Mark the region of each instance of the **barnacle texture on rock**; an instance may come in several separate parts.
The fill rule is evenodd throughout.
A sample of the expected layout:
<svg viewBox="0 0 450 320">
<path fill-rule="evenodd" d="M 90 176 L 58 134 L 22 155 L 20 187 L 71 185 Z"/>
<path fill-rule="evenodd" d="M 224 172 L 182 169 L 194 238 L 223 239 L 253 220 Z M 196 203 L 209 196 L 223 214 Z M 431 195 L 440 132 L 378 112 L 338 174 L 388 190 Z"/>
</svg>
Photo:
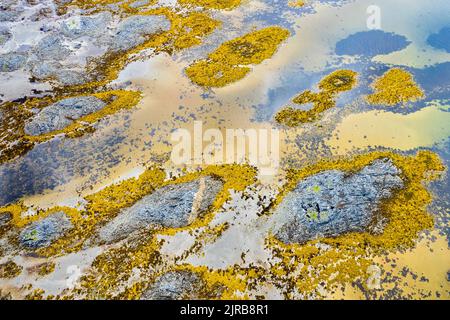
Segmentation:
<svg viewBox="0 0 450 320">
<path fill-rule="evenodd" d="M 31 249 L 35 249 L 48 246 L 53 241 L 61 237 L 64 233 L 72 228 L 72 224 L 68 216 L 63 212 L 57 212 L 41 220 L 34 222 L 23 230 L 20 234 L 19 238 L 20 242 L 23 246 Z"/>
<path fill-rule="evenodd" d="M 36 136 L 63 129 L 69 125 L 75 120 L 100 110 L 106 106 L 106 103 L 100 99 L 92 96 L 82 96 L 78 97 L 65 99 L 55 103 L 41 110 L 31 121 L 25 125 L 25 133 L 29 135 Z"/>
<path fill-rule="evenodd" d="M 366 231 L 376 217 L 378 206 L 381 200 L 391 197 L 396 189 L 403 187 L 403 182 L 400 176 L 400 170 L 388 159 L 381 159 L 374 162 L 360 171 L 349 176 L 342 171 L 334 170 L 327 171 L 317 174 L 299 182 L 295 189 L 287 195 L 276 210 L 276 214 L 281 214 L 286 217 L 286 221 L 277 233 L 277 238 L 285 243 L 303 243 L 319 237 L 334 237 L 348 233 Z"/>
<path fill-rule="evenodd" d="M 114 242 L 124 238 L 133 232 L 144 228 L 152 224 L 159 225 L 164 227 L 179 228 L 189 225 L 199 214 L 206 211 L 215 199 L 217 194 L 222 189 L 222 182 L 210 177 L 205 177 L 187 183 L 168 185 L 157 190 L 153 193 L 144 197 L 132 206 L 126 209 L 114 219 L 104 226 L 99 233 L 102 240 L 108 242 Z"/>
</svg>

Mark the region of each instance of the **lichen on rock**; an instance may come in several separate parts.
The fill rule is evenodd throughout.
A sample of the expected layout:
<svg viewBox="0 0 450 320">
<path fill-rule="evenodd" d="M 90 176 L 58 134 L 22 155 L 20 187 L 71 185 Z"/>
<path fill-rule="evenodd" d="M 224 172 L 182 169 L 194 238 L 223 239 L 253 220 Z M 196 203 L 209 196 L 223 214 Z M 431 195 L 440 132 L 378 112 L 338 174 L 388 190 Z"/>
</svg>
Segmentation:
<svg viewBox="0 0 450 320">
<path fill-rule="evenodd" d="M 111 13 L 107 12 L 102 12 L 95 15 L 85 16 L 81 16 L 71 17 L 63 21 L 61 27 L 61 31 L 64 36 L 73 39 L 77 39 L 84 36 L 89 37 L 96 37 L 101 35 L 107 29 L 112 17 Z"/>
</svg>

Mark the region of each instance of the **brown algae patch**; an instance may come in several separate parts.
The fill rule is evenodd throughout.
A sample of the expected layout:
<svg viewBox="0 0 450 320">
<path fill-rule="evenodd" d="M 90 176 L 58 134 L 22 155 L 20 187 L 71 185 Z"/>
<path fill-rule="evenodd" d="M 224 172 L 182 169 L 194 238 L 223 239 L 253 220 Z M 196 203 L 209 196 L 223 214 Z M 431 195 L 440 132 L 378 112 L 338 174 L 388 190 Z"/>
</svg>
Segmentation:
<svg viewBox="0 0 450 320">
<path fill-rule="evenodd" d="M 288 283 L 287 298 L 294 288 L 307 297 L 325 284 L 332 286 L 340 285 L 361 279 L 366 280 L 370 275 L 370 267 L 372 263 L 371 255 L 413 247 L 420 232 L 433 227 L 433 218 L 427 211 L 427 206 L 431 203 L 432 197 L 423 183 L 436 179 L 445 168 L 436 154 L 428 151 L 422 151 L 413 156 L 405 156 L 391 152 L 376 152 L 358 156 L 349 160 L 322 161 L 315 165 L 299 170 L 291 170 L 288 174 L 288 183 L 276 201 L 278 205 L 287 193 L 294 189 L 300 180 L 327 170 L 340 170 L 350 174 L 359 171 L 377 159 L 388 158 L 399 168 L 405 185 L 391 198 L 383 202 L 379 209 L 387 221 L 382 234 L 373 234 L 368 232 L 356 233 L 350 233 L 334 238 L 325 238 L 309 241 L 305 245 L 295 244 L 284 244 L 273 236 L 268 237 L 267 245 L 281 261 L 271 268 L 271 273 L 278 283 Z"/>
<path fill-rule="evenodd" d="M 237 7 L 241 4 L 242 0 L 178 0 L 178 2 L 182 5 L 195 6 L 202 7 L 207 9 L 211 9 L 228 10 L 233 9 Z"/>
<path fill-rule="evenodd" d="M 392 68 L 377 79 L 376 79 L 372 85 L 374 92 L 366 97 L 367 102 L 373 105 L 377 105 L 394 106 L 400 104 L 405 104 L 408 102 L 414 102 L 423 99 L 425 96 L 424 92 L 414 80 L 413 76 L 408 72 L 402 69 L 396 68 Z"/>
<path fill-rule="evenodd" d="M 279 111 L 275 116 L 276 122 L 291 127 L 295 127 L 303 123 L 311 122 L 316 120 L 320 117 L 322 113 L 331 108 L 335 107 L 336 103 L 335 100 L 338 94 L 342 92 L 348 91 L 355 87 L 357 83 L 357 73 L 351 70 L 337 70 L 322 79 L 318 84 L 319 92 L 315 93 L 309 90 L 305 91 L 292 100 L 296 104 L 302 105 L 303 104 L 312 103 L 314 107 L 309 110 L 300 110 L 289 106 Z"/>
<path fill-rule="evenodd" d="M 0 278 L 8 278 L 8 279 L 17 277 L 22 271 L 23 268 L 12 261 L 8 261 L 8 262 L 1 264 L 0 265 Z"/>
<path fill-rule="evenodd" d="M 195 84 L 206 87 L 223 87 L 244 78 L 251 70 L 250 65 L 259 64 L 263 61 L 273 56 L 281 43 L 289 37 L 289 31 L 276 25 L 256 31 L 252 32 L 243 36 L 226 42 L 213 52 L 209 54 L 206 59 L 195 62 L 185 69 L 186 74 Z"/>
</svg>

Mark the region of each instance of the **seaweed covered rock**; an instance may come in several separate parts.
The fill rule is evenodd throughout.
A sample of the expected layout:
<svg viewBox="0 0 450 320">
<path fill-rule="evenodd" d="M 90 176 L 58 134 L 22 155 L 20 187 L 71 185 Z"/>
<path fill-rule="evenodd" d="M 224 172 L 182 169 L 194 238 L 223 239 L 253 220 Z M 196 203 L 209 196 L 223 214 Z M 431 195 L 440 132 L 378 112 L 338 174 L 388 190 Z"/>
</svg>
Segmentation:
<svg viewBox="0 0 450 320">
<path fill-rule="evenodd" d="M 132 16 L 125 19 L 117 26 L 117 31 L 112 40 L 111 47 L 112 51 L 125 51 L 137 46 L 145 42 L 147 36 L 169 30 L 171 25 L 167 18 L 161 15 L 135 15 L 137 16 Z"/>
<path fill-rule="evenodd" d="M 1 55 L 0 56 L 0 72 L 12 72 L 20 69 L 25 66 L 25 65 L 27 61 L 27 57 L 25 54 L 21 53 L 17 53 L 11 52 L 12 53 L 8 53 Z"/>
<path fill-rule="evenodd" d="M 177 228 L 189 225 L 196 216 L 206 211 L 212 204 L 222 187 L 222 182 L 216 179 L 209 177 L 204 177 L 190 182 L 165 186 L 146 196 L 130 207 L 122 211 L 118 216 L 103 227 L 100 231 L 100 239 L 106 242 L 114 242 L 123 239 L 133 232 L 144 228 L 153 224 L 165 227 L 170 227 Z"/>
<path fill-rule="evenodd" d="M 72 123 L 73 121 L 100 110 L 106 106 L 106 103 L 102 100 L 92 96 L 79 96 L 81 97 L 70 98 L 62 100 L 42 109 L 31 121 L 25 125 L 25 133 L 29 135 L 36 136 L 63 129 Z"/>
<path fill-rule="evenodd" d="M 195 299 L 199 299 L 201 296 L 202 287 L 204 287 L 203 281 L 199 275 L 189 271 L 172 271 L 167 273 L 166 273 L 156 279 L 155 283 L 141 295 L 141 300 L 174 300 Z"/>
<path fill-rule="evenodd" d="M 25 228 L 20 234 L 19 238 L 21 245 L 27 248 L 34 249 L 45 247 L 51 244 L 51 242 L 57 239 L 63 235 L 66 231 L 70 230 L 73 226 L 68 216 L 63 212 L 57 212 L 41 220 L 34 222 L 30 225 Z"/>
<path fill-rule="evenodd" d="M 282 226 L 277 232 L 276 237 L 285 243 L 303 243 L 321 237 L 334 237 L 352 232 L 363 232 L 368 230 L 369 226 L 378 219 L 377 210 L 381 200 L 390 198 L 395 191 L 403 187 L 403 181 L 400 176 L 400 170 L 388 159 L 381 159 L 374 162 L 360 171 L 349 176 L 343 172 L 336 170 L 326 171 L 307 178 L 299 182 L 294 190 L 285 197 L 275 213 L 284 216 L 285 220 Z"/>
</svg>

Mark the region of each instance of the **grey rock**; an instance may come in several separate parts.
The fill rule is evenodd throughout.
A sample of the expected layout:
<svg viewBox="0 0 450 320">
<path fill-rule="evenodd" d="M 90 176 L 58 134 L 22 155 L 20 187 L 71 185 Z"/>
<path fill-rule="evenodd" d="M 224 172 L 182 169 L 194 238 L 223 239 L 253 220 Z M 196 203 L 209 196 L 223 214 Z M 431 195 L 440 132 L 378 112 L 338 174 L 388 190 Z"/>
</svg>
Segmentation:
<svg viewBox="0 0 450 320">
<path fill-rule="evenodd" d="M 307 178 L 299 182 L 295 189 L 285 197 L 279 207 L 275 210 L 275 214 L 280 214 L 288 218 L 276 234 L 277 238 L 286 243 L 303 243 L 321 237 L 335 237 L 346 233 L 367 231 L 372 222 L 377 221 L 377 210 L 381 200 L 391 197 L 394 191 L 403 187 L 403 182 L 400 176 L 400 170 L 388 159 L 381 159 L 374 162 L 357 173 L 349 176 L 342 172 L 336 170 L 326 171 Z"/>
<path fill-rule="evenodd" d="M 16 5 L 18 4 L 18 0 L 2 0 L 2 2 L 0 6 L 0 8 L 5 9 L 10 9 Z"/>
<path fill-rule="evenodd" d="M 137 46 L 145 42 L 147 36 L 160 32 L 169 30 L 171 25 L 167 18 L 161 15 L 155 15 L 151 16 L 143 15 L 135 15 L 125 19 L 118 25 L 116 34 L 113 37 L 110 49 L 114 51 L 125 51 Z"/>
<path fill-rule="evenodd" d="M 79 71 L 66 69 L 67 70 L 57 70 L 53 75 L 58 82 L 63 85 L 69 86 L 82 84 L 88 81 L 89 78 L 86 75 Z"/>
<path fill-rule="evenodd" d="M 39 41 L 35 49 L 35 53 L 39 59 L 44 60 L 52 60 L 57 61 L 66 59 L 69 54 L 70 56 L 71 50 L 64 45 L 63 41 L 60 36 L 56 35 L 48 35 Z"/>
<path fill-rule="evenodd" d="M 49 7 L 44 7 L 40 9 L 38 9 L 40 10 L 30 17 L 31 22 L 32 21 L 38 21 L 42 20 L 47 19 L 53 16 L 53 10 Z"/>
<path fill-rule="evenodd" d="M 123 239 L 135 231 L 143 229 L 151 225 L 159 225 L 165 227 L 183 227 L 189 225 L 195 217 L 204 212 L 208 209 L 215 199 L 217 194 L 223 186 L 222 182 L 211 177 L 205 177 L 194 181 L 185 183 L 165 186 L 146 196 L 130 207 L 124 210 L 114 219 L 107 224 L 99 231 L 100 240 L 110 243 Z"/>
<path fill-rule="evenodd" d="M 64 233 L 71 229 L 73 226 L 70 220 L 64 212 L 58 212 L 40 220 L 35 222 L 30 225 L 23 230 L 22 231 L 19 236 L 20 243 L 25 247 L 32 249 L 35 249 L 48 246 L 53 241 L 64 235 Z"/>
<path fill-rule="evenodd" d="M 15 22 L 24 11 L 24 9 L 18 6 L 13 6 L 16 4 L 10 1 L 3 1 L 0 5 L 0 22 Z"/>
<path fill-rule="evenodd" d="M 62 65 L 56 62 L 46 62 L 48 61 L 38 62 L 34 61 L 30 63 L 31 67 L 31 72 L 33 76 L 39 79 L 44 79 L 55 75 L 56 72 L 62 68 L 63 68 Z"/>
<path fill-rule="evenodd" d="M 64 66 L 57 62 L 49 61 L 31 61 L 30 66 L 31 72 L 34 77 L 38 79 L 43 80 L 49 79 L 57 81 L 59 84 L 67 86 L 78 85 L 83 84 L 90 80 L 91 78 L 83 72 L 76 70 L 64 68 Z"/>
<path fill-rule="evenodd" d="M 139 0 L 135 1 L 128 5 L 132 8 L 138 8 L 149 4 L 150 3 L 149 0 Z"/>
<path fill-rule="evenodd" d="M 74 17 L 63 22 L 61 29 L 63 35 L 69 38 L 74 39 L 85 36 L 95 37 L 105 32 L 112 18 L 110 12 L 104 12 L 97 15 L 91 16 L 80 16 Z"/>
<path fill-rule="evenodd" d="M 42 109 L 31 121 L 25 125 L 25 130 L 26 134 L 36 136 L 54 131 L 63 129 L 78 119 L 82 117 L 100 110 L 106 106 L 106 103 L 100 99 L 92 96 L 82 96 L 80 97 L 70 98 L 62 100 Z"/>
<path fill-rule="evenodd" d="M 156 279 L 155 283 L 146 290 L 141 296 L 140 300 L 168 300 L 199 299 L 200 297 L 199 293 L 204 285 L 202 279 L 195 273 L 187 271 L 172 271 L 167 273 L 166 273 Z"/>
<path fill-rule="evenodd" d="M 9 29 L 8 29 L 4 27 L 0 27 L 0 46 L 4 45 L 6 43 L 12 38 L 12 34 Z"/>
<path fill-rule="evenodd" d="M 11 72 L 16 71 L 24 67 L 28 59 L 26 54 L 21 53 L 17 53 L 11 52 L 13 53 L 8 53 L 1 55 L 0 56 L 0 72 Z"/>
</svg>

